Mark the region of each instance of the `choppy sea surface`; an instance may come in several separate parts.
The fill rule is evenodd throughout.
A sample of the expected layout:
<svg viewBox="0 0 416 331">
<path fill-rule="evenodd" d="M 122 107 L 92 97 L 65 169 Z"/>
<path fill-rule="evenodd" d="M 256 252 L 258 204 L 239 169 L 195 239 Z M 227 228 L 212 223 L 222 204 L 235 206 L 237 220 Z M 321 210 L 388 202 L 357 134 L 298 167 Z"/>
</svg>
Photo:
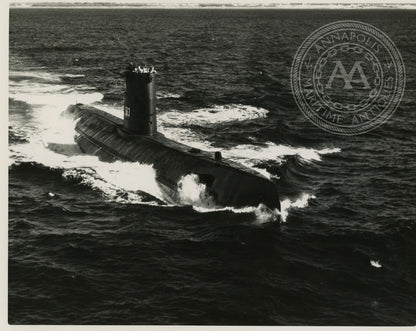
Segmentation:
<svg viewBox="0 0 416 331">
<path fill-rule="evenodd" d="M 9 110 L 9 215 L 8 316 L 10 324 L 187 324 L 210 325 L 416 325 L 416 86 L 416 12 L 395 10 L 332 11 L 282 10 L 169 10 L 11 9 L 10 13 Z M 224 156 L 248 166 L 277 181 L 282 205 L 281 216 L 278 220 L 259 208 L 217 208 L 205 205 L 200 187 L 190 180 L 184 188 L 183 204 L 169 205 L 159 196 L 153 166 L 136 163 L 105 163 L 90 155 L 66 155 L 47 147 L 57 143 L 72 147 L 75 122 L 61 115 L 68 105 L 81 101 L 122 117 L 123 78 L 119 74 L 130 60 L 155 66 L 158 71 L 158 129 L 170 138 L 207 150 L 221 150 Z M 399 108 L 386 124 L 364 135 L 349 137 L 334 136 L 315 127 L 302 116 L 291 95 L 289 80 L 290 65 L 297 48 L 311 31 L 335 20 L 352 19 L 372 24 L 387 33 L 401 51 L 407 72 L 406 92 Z"/>
</svg>

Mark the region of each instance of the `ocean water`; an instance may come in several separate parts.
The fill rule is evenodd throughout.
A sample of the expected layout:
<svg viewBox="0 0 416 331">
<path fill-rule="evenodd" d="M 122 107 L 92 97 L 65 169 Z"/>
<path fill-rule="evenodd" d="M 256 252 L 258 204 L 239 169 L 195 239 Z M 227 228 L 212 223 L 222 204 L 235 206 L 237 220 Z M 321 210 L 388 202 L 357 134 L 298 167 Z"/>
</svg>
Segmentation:
<svg viewBox="0 0 416 331">
<path fill-rule="evenodd" d="M 167 10 L 11 9 L 10 13 L 9 112 L 9 215 L 8 318 L 10 324 L 98 324 L 297 325 L 415 325 L 416 321 L 416 95 L 415 86 L 416 12 L 395 10 L 332 11 L 284 10 Z M 205 202 L 202 188 L 189 178 L 183 181 L 183 204 L 172 205 L 164 201 L 155 182 L 155 171 L 151 165 L 135 163 L 105 163 L 90 155 L 67 156 L 47 147 L 50 143 L 74 146 L 74 121 L 61 115 L 68 105 L 81 101 L 121 117 L 124 83 L 120 74 L 130 60 L 155 66 L 158 71 L 158 110 L 159 130 L 169 137 L 199 148 L 221 150 L 224 156 L 250 167 L 278 182 L 282 210 L 279 220 L 260 208 L 217 208 Z M 315 127 L 302 116 L 291 95 L 289 79 L 290 66 L 297 48 L 311 31 L 329 22 L 350 18 L 372 24 L 388 34 L 401 52 L 407 71 L 406 91 L 400 107 L 386 124 L 364 135 L 349 137 L 334 136 Z"/>
</svg>

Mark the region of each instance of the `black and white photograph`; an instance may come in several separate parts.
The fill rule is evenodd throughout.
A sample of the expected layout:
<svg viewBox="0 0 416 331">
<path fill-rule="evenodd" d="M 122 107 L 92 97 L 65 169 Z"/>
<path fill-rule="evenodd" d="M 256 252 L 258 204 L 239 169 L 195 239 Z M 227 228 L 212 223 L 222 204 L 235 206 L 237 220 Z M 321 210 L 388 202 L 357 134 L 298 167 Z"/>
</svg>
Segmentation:
<svg viewBox="0 0 416 331">
<path fill-rule="evenodd" d="M 4 6 L 5 42 L 4 46 L 5 110 L 4 173 L 4 242 L 5 258 L 4 329 L 26 326 L 78 329 L 82 326 L 112 326 L 117 330 L 126 327 L 175 326 L 226 327 L 283 326 L 415 327 L 416 321 L 416 3 L 411 1 L 249 0 L 13 0 Z"/>
</svg>

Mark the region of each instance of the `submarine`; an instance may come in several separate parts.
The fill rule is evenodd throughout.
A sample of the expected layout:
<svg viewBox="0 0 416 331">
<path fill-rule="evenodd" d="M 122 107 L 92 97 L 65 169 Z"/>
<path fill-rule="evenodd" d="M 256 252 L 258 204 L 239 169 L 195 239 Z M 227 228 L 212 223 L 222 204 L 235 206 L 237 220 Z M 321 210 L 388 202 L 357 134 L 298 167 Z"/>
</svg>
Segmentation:
<svg viewBox="0 0 416 331">
<path fill-rule="evenodd" d="M 272 210 L 280 210 L 280 202 L 276 183 L 264 176 L 249 168 L 235 162 L 223 158 L 221 152 L 210 152 L 191 147 L 167 138 L 157 130 L 156 97 L 156 71 L 142 69 L 131 64 L 126 67 L 125 73 L 124 112 L 123 120 L 97 108 L 81 104 L 70 105 L 64 112 L 77 119 L 75 141 L 83 153 L 97 156 L 101 161 L 112 162 L 118 160 L 152 165 L 156 172 L 156 180 L 161 190 L 166 197 L 168 202 L 180 203 L 180 180 L 188 175 L 193 175 L 197 182 L 205 185 L 207 194 L 217 207 L 240 207 L 265 205 Z"/>
</svg>

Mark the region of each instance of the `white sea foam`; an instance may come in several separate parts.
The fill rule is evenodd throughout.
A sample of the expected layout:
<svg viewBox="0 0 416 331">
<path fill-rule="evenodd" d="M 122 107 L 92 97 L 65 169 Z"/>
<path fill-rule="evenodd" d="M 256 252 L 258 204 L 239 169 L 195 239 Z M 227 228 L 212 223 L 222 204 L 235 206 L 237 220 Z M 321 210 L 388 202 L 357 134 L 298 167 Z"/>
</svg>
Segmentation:
<svg viewBox="0 0 416 331">
<path fill-rule="evenodd" d="M 227 105 L 217 105 L 207 108 L 202 108 L 196 109 L 190 112 L 185 112 L 172 111 L 164 113 L 159 116 L 161 123 L 166 123 L 172 126 L 190 125 L 211 126 L 214 124 L 232 122 L 252 120 L 260 118 L 264 118 L 267 116 L 268 110 L 262 108 L 239 104 L 231 104 Z"/>
<path fill-rule="evenodd" d="M 167 92 L 162 91 L 158 91 L 157 93 L 157 97 L 160 98 L 166 98 L 177 99 L 183 97 L 180 94 Z"/>
<path fill-rule="evenodd" d="M 279 144 L 279 145 L 272 142 L 267 142 L 263 145 L 257 145 L 251 144 L 239 145 L 229 149 L 222 150 L 223 155 L 227 158 L 236 162 L 241 163 L 250 168 L 262 174 L 268 178 L 275 177 L 265 169 L 261 169 L 256 167 L 259 162 L 268 161 L 274 161 L 280 165 L 286 156 L 297 155 L 308 162 L 313 161 L 321 161 L 321 155 L 340 152 L 340 148 L 329 148 L 317 149 L 291 146 Z"/>
<path fill-rule="evenodd" d="M 208 213 L 224 211 L 230 211 L 234 213 L 254 214 L 256 223 L 260 224 L 275 221 L 280 219 L 282 222 L 286 222 L 290 210 L 294 208 L 298 209 L 307 208 L 309 200 L 314 199 L 314 195 L 303 193 L 297 198 L 293 200 L 285 199 L 281 202 L 281 211 L 268 208 L 265 204 L 260 204 L 256 207 L 252 207 L 248 206 L 239 208 L 227 206 L 228 207 L 220 207 L 215 204 L 207 189 L 206 185 L 199 182 L 198 175 L 193 174 L 182 177 L 178 184 L 181 202 L 182 203 L 188 205 L 192 205 L 193 209 L 202 213 Z"/>
<path fill-rule="evenodd" d="M 256 217 L 256 221 L 260 223 L 276 220 L 280 214 L 278 210 L 272 210 L 262 204 L 257 207 L 246 207 L 238 208 L 227 206 L 229 207 L 221 207 L 215 204 L 214 198 L 210 195 L 206 185 L 200 182 L 198 176 L 195 174 L 189 174 L 181 178 L 178 183 L 178 191 L 181 204 L 192 206 L 194 210 L 203 213 L 207 213 L 223 211 L 230 211 L 234 213 L 253 213 Z"/>
<path fill-rule="evenodd" d="M 22 80 L 30 80 L 43 81 L 54 82 L 52 81 L 59 82 L 61 78 L 57 74 L 40 71 L 17 71 L 11 70 L 13 71 L 9 71 L 9 77 L 13 80 L 17 79 Z"/>
<path fill-rule="evenodd" d="M 86 91 L 83 86 L 78 90 L 74 87 L 63 84 L 59 84 L 59 76 L 53 74 L 38 72 L 25 72 L 23 73 L 15 72 L 14 76 L 32 77 L 35 78 L 46 79 L 50 82 L 19 80 L 11 80 L 9 86 L 9 96 L 15 100 L 23 101 L 31 106 L 31 114 L 38 130 L 29 133 L 29 139 L 33 138 L 38 139 L 40 136 L 45 142 L 66 143 L 73 143 L 73 138 L 75 123 L 73 120 L 62 117 L 61 114 L 69 105 L 78 102 L 88 104 L 102 99 L 102 94 L 97 92 Z"/>
<path fill-rule="evenodd" d="M 60 84 L 60 78 L 56 75 L 47 73 L 29 72 L 25 72 L 21 75 L 39 79 L 31 81 L 23 80 L 11 80 L 9 84 L 9 96 L 14 99 L 28 103 L 35 109 L 50 114 L 54 112 L 59 114 L 62 111 L 70 104 L 79 103 L 89 104 L 101 100 L 103 96 L 102 94 L 94 91 L 90 88 L 84 85 L 76 86 L 71 86 L 64 84 Z M 43 78 L 47 78 L 48 82 L 42 82 Z M 13 77 L 20 76 L 17 73 Z"/>
<path fill-rule="evenodd" d="M 55 86 L 44 84 L 32 84 L 34 88 L 29 91 L 20 90 L 18 85 L 13 86 L 10 90 L 10 95 L 13 99 L 23 101 L 33 106 L 47 108 L 56 111 L 62 111 L 61 107 L 77 103 L 89 104 L 93 102 L 101 100 L 103 96 L 101 93 L 95 92 L 87 93 L 80 91 L 67 91 L 64 89 L 70 89 L 70 86 L 60 85 Z"/>
<path fill-rule="evenodd" d="M 193 209 L 199 212 L 204 213 L 210 213 L 215 212 L 228 211 L 232 212 L 236 214 L 253 214 L 255 217 L 255 223 L 260 224 L 275 221 L 279 219 L 280 213 L 277 209 L 273 209 L 273 210 L 269 208 L 263 204 L 259 204 L 257 207 L 249 206 L 237 208 L 235 207 L 205 207 L 193 205 Z"/>
<path fill-rule="evenodd" d="M 197 175 L 193 174 L 189 174 L 181 178 L 178 183 L 178 190 L 180 202 L 187 205 L 191 205 L 195 207 L 208 208 L 215 208 L 215 203 L 213 197 L 209 195 L 206 185 L 200 182 Z"/>
<path fill-rule="evenodd" d="M 89 159 L 87 167 L 80 171 L 78 160 L 73 160 L 77 163 L 62 175 L 67 178 L 70 177 L 81 178 L 83 183 L 88 185 L 93 188 L 99 190 L 110 200 L 122 203 L 143 203 L 141 192 L 145 192 L 161 200 L 164 200 L 164 196 L 159 187 L 156 181 L 156 171 L 152 166 L 143 164 L 117 161 L 113 163 L 102 162 L 97 159 Z M 146 204 L 152 204 L 155 202 L 146 202 Z"/>
<path fill-rule="evenodd" d="M 273 210 L 262 204 L 256 207 L 244 207 L 240 208 L 230 207 L 210 207 L 210 208 L 198 206 L 193 206 L 193 208 L 199 212 L 211 212 L 226 211 L 230 211 L 234 213 L 251 213 L 255 215 L 255 222 L 259 224 L 275 221 L 280 219 L 282 222 L 286 222 L 290 211 L 292 208 L 301 209 L 306 208 L 310 199 L 314 199 L 316 196 L 305 193 L 302 193 L 299 198 L 295 199 L 296 200 L 284 199 L 281 203 L 281 211 L 275 209 Z"/>
<path fill-rule="evenodd" d="M 371 267 L 372 266 L 376 268 L 381 268 L 382 266 L 379 262 L 379 261 L 374 260 L 370 260 Z"/>
<path fill-rule="evenodd" d="M 302 193 L 299 197 L 294 200 L 288 199 L 284 199 L 281 203 L 281 218 L 283 222 L 286 222 L 287 218 L 289 214 L 289 210 L 293 208 L 301 209 L 307 207 L 310 199 L 314 199 L 316 198 L 314 195 L 306 193 Z"/>
<path fill-rule="evenodd" d="M 98 157 L 94 156 L 86 155 L 67 156 L 53 152 L 40 142 L 30 142 L 32 143 L 14 145 L 10 146 L 10 156 L 14 164 L 22 161 L 39 163 L 52 169 L 63 169 L 63 178 L 75 178 L 94 189 L 100 190 L 108 200 L 112 200 L 120 202 L 137 203 L 142 203 L 142 196 L 139 191 L 145 192 L 163 201 L 164 197 L 156 181 L 156 172 L 152 166 L 138 163 L 124 162 L 118 161 L 111 163 L 99 161 Z"/>
<path fill-rule="evenodd" d="M 297 155 L 308 161 L 320 161 L 321 159 L 320 155 L 340 152 L 340 148 L 328 148 L 318 149 L 299 147 L 295 147 L 286 145 L 276 144 L 272 142 L 267 142 L 263 145 L 239 145 L 223 152 L 231 158 L 237 159 L 241 158 L 255 160 L 280 160 L 282 156 Z"/>
<path fill-rule="evenodd" d="M 83 74 L 65 74 L 63 75 L 62 76 L 62 77 L 75 78 L 82 78 L 86 76 Z"/>
</svg>

